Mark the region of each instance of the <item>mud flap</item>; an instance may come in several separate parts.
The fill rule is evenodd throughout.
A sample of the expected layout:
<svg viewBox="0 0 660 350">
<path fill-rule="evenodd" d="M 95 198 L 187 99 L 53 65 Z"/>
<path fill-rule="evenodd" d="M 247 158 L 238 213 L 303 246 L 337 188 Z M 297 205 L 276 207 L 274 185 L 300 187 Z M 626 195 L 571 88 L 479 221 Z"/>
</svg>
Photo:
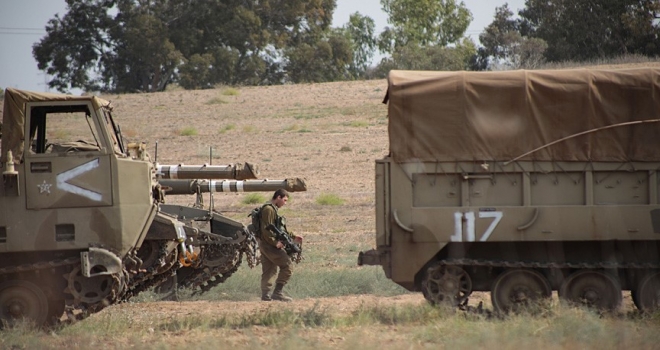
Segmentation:
<svg viewBox="0 0 660 350">
<path fill-rule="evenodd" d="M 122 271 L 122 264 L 121 259 L 111 252 L 105 249 L 100 248 L 90 247 L 88 252 L 81 252 L 81 272 L 84 277 L 91 277 L 101 275 L 109 275 L 119 273 Z M 103 267 L 102 271 L 92 273 L 91 270 L 98 266 Z"/>
</svg>

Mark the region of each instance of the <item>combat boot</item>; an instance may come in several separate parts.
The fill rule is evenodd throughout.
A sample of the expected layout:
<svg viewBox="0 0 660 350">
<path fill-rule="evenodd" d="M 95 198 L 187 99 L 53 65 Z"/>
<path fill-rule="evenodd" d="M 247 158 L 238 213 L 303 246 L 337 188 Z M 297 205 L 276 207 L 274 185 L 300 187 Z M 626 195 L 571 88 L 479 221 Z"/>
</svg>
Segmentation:
<svg viewBox="0 0 660 350">
<path fill-rule="evenodd" d="M 282 292 L 282 290 L 284 286 L 283 284 L 276 284 L 276 286 L 274 290 L 271 298 L 274 300 L 286 302 L 291 302 L 292 298 L 285 296 Z"/>
<path fill-rule="evenodd" d="M 262 291 L 261 301 L 271 301 L 272 299 L 270 295 L 269 296 L 269 291 Z"/>
</svg>

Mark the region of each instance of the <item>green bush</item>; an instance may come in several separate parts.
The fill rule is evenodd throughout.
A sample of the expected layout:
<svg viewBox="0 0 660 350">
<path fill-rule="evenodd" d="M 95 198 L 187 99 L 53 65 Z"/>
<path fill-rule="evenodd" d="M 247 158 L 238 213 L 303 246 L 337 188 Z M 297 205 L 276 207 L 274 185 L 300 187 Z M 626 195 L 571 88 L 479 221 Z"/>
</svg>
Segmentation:
<svg viewBox="0 0 660 350">
<path fill-rule="evenodd" d="M 222 91 L 222 95 L 231 96 L 237 96 L 240 94 L 239 90 L 238 90 L 234 88 L 228 87 L 230 88 L 227 88 Z"/>
<path fill-rule="evenodd" d="M 266 199 L 262 194 L 258 193 L 248 193 L 241 201 L 242 203 L 247 205 L 252 204 L 263 203 L 267 200 Z"/>
<path fill-rule="evenodd" d="M 229 103 L 221 97 L 214 97 L 206 102 L 207 105 L 220 104 L 224 104 Z"/>
<path fill-rule="evenodd" d="M 329 193 L 321 193 L 316 199 L 316 203 L 322 205 L 340 205 L 344 204 L 344 199 L 335 194 Z"/>
<path fill-rule="evenodd" d="M 194 136 L 198 134 L 198 133 L 196 129 L 192 127 L 187 127 L 181 130 L 180 129 L 179 135 L 184 136 Z"/>
<path fill-rule="evenodd" d="M 235 124 L 228 124 L 219 130 L 219 133 L 223 134 L 227 132 L 228 131 L 233 130 L 235 128 Z"/>
</svg>

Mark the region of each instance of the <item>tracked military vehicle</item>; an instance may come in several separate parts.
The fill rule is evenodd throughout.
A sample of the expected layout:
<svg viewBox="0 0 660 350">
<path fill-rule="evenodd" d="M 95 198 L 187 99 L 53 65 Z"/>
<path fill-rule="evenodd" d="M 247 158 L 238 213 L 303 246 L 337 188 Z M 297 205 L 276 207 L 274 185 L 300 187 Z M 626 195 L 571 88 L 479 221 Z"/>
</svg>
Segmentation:
<svg viewBox="0 0 660 350">
<path fill-rule="evenodd" d="M 623 290 L 630 290 L 636 307 L 644 311 L 656 311 L 660 304 L 660 205 L 659 201 L 660 135 L 660 68 L 637 68 L 620 70 L 582 69 L 546 71 L 472 72 L 431 72 L 391 71 L 388 80 L 389 127 L 390 155 L 376 162 L 376 249 L 359 254 L 358 264 L 382 266 L 388 278 L 408 289 L 419 291 L 433 304 L 465 305 L 472 291 L 489 291 L 494 309 L 500 311 L 514 311 L 550 297 L 555 290 L 561 299 L 610 311 L 621 304 Z"/>
<path fill-rule="evenodd" d="M 25 317 L 43 325 L 62 315 L 66 306 L 93 312 L 119 300 L 128 289 L 133 273 L 142 267 L 137 252 L 159 210 L 152 191 L 156 185 L 152 163 L 131 156 L 110 113 L 109 103 L 99 98 L 37 93 L 7 88 L 4 99 L 1 150 L 3 184 L 0 189 L 0 318 L 4 323 Z"/>
<path fill-rule="evenodd" d="M 71 317 L 83 317 L 114 303 L 125 301 L 142 291 L 165 282 L 182 267 L 194 267 L 204 272 L 195 280 L 205 283 L 236 269 L 245 255 L 252 266 L 256 263 L 256 240 L 243 224 L 212 211 L 163 204 L 165 193 L 159 181 L 171 179 L 256 179 L 257 172 L 253 165 L 158 165 L 153 162 L 143 144 L 126 144 L 111 114 L 112 108 L 109 102 L 94 96 L 75 96 L 32 92 L 7 88 L 4 99 L 1 150 L 3 184 L 0 189 L 0 321 L 7 324 L 26 317 L 39 325 L 55 322 L 65 313 Z"/>
</svg>

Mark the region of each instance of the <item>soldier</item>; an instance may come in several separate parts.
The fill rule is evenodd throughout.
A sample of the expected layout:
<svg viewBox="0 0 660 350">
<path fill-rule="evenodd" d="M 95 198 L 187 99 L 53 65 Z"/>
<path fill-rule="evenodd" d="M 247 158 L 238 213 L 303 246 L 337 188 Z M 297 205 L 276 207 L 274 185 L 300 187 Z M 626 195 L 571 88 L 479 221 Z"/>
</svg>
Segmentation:
<svg viewBox="0 0 660 350">
<path fill-rule="evenodd" d="M 262 275 L 261 279 L 262 301 L 268 301 L 275 300 L 288 302 L 293 299 L 283 294 L 282 290 L 291 277 L 293 264 L 291 259 L 284 249 L 284 243 L 275 239 L 275 235 L 267 228 L 271 223 L 282 231 L 288 234 L 286 229 L 285 218 L 278 215 L 278 209 L 282 207 L 287 203 L 289 195 L 287 191 L 283 189 L 279 189 L 274 193 L 270 203 L 265 204 L 261 209 L 259 231 L 260 234 L 259 247 L 261 254 Z M 273 277 L 277 274 L 276 285 L 272 295 L 269 295 Z M 298 244 L 302 244 L 302 237 L 291 235 Z M 279 266 L 279 274 L 276 273 Z"/>
</svg>

